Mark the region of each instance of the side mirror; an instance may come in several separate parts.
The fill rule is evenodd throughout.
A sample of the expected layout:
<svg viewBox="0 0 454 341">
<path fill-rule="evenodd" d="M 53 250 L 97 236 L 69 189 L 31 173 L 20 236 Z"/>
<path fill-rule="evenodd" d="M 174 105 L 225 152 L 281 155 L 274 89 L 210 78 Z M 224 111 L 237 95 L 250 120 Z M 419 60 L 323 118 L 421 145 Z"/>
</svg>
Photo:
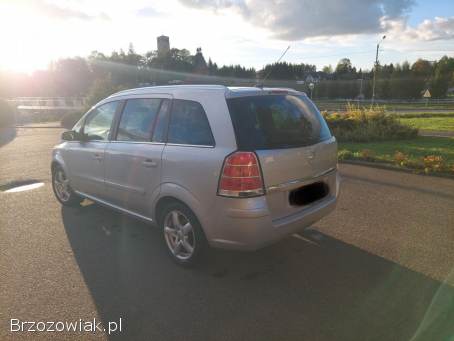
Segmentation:
<svg viewBox="0 0 454 341">
<path fill-rule="evenodd" d="M 76 131 L 66 131 L 62 133 L 61 138 L 62 140 L 67 141 L 83 141 L 87 140 L 86 136 Z"/>
<path fill-rule="evenodd" d="M 62 140 L 67 141 L 77 141 L 76 134 L 78 134 L 74 131 L 66 131 L 62 133 L 61 138 Z"/>
</svg>

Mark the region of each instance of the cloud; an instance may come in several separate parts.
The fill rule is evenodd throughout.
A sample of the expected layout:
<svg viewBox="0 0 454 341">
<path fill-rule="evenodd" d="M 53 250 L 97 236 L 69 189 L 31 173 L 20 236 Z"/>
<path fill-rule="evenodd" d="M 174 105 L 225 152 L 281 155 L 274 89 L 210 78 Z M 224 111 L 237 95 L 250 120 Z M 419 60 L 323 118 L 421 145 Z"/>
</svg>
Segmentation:
<svg viewBox="0 0 454 341">
<path fill-rule="evenodd" d="M 161 16 L 164 14 L 151 7 L 145 7 L 140 9 L 136 12 L 138 16 L 145 17 L 154 17 Z"/>
<path fill-rule="evenodd" d="M 416 27 L 407 26 L 406 23 L 401 20 L 387 22 L 385 26 L 390 36 L 395 37 L 402 40 L 402 39 L 412 41 L 426 41 L 447 40 L 454 39 L 454 17 L 436 17 L 432 20 L 425 20 Z"/>
<path fill-rule="evenodd" d="M 209 9 L 217 11 L 231 9 L 240 13 L 246 20 L 254 25 L 270 30 L 276 38 L 286 40 L 299 40 L 304 38 L 354 34 L 375 33 L 385 31 L 384 23 L 391 20 L 404 20 L 414 4 L 414 0 L 285 0 L 179 0 L 183 4 L 192 8 Z"/>
<path fill-rule="evenodd" d="M 30 6 L 34 11 L 36 13 L 40 15 L 55 19 L 60 19 L 64 20 L 67 19 L 90 20 L 99 19 L 106 20 L 110 20 L 109 16 L 105 13 L 99 13 L 95 15 L 89 14 L 79 9 L 67 6 L 61 6 L 62 2 L 59 3 L 59 4 L 45 0 L 35 0 L 31 3 L 27 2 L 22 2 L 22 5 L 28 7 Z"/>
</svg>

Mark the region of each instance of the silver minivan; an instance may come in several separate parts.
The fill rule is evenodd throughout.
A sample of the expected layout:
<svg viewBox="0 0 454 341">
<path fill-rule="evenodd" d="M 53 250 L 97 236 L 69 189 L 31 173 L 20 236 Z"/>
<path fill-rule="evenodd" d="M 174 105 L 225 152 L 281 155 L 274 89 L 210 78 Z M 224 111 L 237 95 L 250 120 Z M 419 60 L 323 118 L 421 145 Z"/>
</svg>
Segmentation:
<svg viewBox="0 0 454 341">
<path fill-rule="evenodd" d="M 96 105 L 82 117 L 72 130 L 63 133 L 61 143 L 54 148 L 51 168 L 53 189 L 57 198 L 63 205 L 78 205 L 85 198 L 154 224 L 160 228 L 171 257 L 181 265 L 192 265 L 208 246 L 230 249 L 254 250 L 302 230 L 334 210 L 339 189 L 337 170 L 337 144 L 318 109 L 305 94 L 291 89 L 226 87 L 215 85 L 182 85 L 132 89 L 113 94 Z"/>
</svg>

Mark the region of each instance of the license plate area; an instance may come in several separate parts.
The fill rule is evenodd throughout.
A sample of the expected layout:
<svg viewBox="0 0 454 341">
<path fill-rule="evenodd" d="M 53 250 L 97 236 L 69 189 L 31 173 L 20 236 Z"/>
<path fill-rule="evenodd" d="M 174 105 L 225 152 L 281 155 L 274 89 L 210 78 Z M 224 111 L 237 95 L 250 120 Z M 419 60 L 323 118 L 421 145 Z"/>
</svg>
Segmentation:
<svg viewBox="0 0 454 341">
<path fill-rule="evenodd" d="M 295 206 L 305 206 L 320 200 L 326 197 L 329 193 L 329 188 L 327 184 L 323 182 L 317 182 L 298 188 L 290 192 L 289 197 L 289 201 L 290 205 Z"/>
</svg>

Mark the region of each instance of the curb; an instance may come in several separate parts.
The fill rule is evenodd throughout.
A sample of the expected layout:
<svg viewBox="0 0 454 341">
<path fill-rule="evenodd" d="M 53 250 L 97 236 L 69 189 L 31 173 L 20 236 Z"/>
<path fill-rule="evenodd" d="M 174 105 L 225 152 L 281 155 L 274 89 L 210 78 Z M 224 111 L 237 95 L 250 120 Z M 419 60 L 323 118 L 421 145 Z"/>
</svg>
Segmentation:
<svg viewBox="0 0 454 341">
<path fill-rule="evenodd" d="M 373 162 L 353 160 L 339 160 L 338 162 L 342 164 L 347 164 L 363 166 L 380 169 L 387 170 L 397 171 L 417 175 L 437 177 L 441 178 L 454 179 L 454 174 L 444 173 L 431 173 L 427 174 L 423 172 L 418 172 L 414 169 L 400 167 L 385 163 L 381 162 Z"/>
<path fill-rule="evenodd" d="M 418 136 L 430 137 L 434 137 L 453 138 L 454 136 L 454 131 L 439 131 L 423 130 L 419 130 Z"/>
</svg>

